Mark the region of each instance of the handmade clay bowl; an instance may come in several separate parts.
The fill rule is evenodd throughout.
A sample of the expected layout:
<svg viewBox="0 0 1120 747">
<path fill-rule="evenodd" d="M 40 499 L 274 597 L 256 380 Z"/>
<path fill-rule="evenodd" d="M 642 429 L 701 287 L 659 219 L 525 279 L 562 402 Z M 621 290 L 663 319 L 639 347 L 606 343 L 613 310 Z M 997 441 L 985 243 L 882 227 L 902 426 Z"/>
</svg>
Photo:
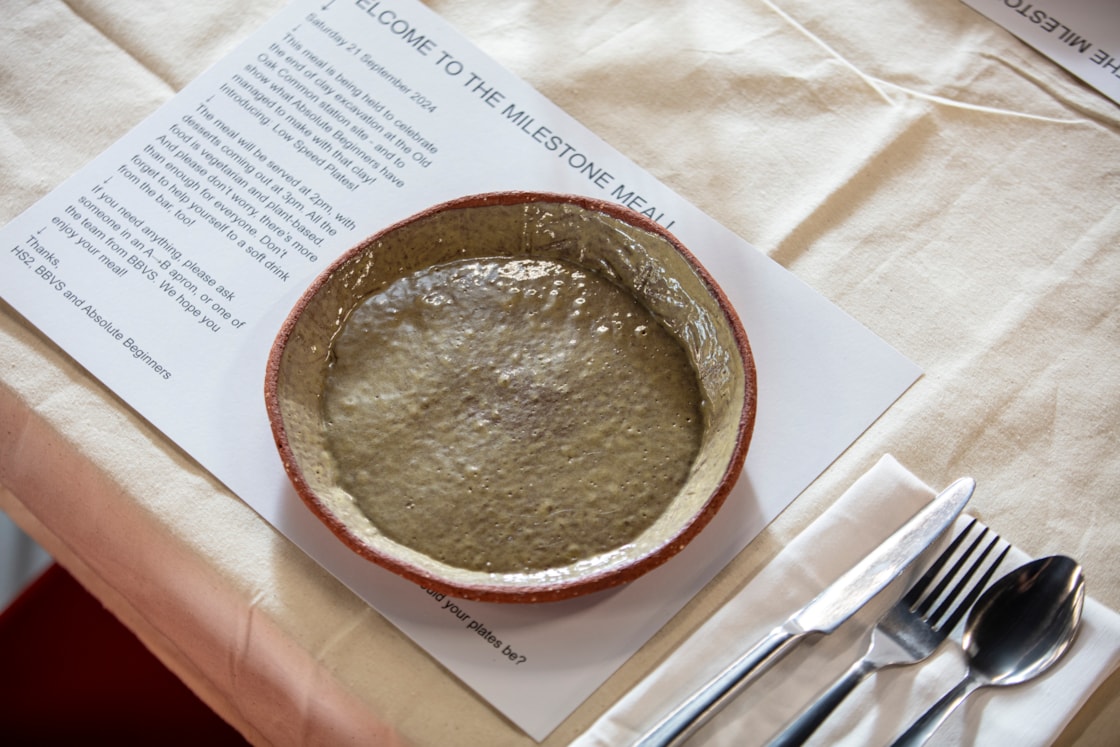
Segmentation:
<svg viewBox="0 0 1120 747">
<path fill-rule="evenodd" d="M 677 554 L 714 517 L 740 474 L 752 432 L 756 406 L 756 377 L 750 347 L 740 321 L 721 290 L 688 250 L 659 224 L 621 206 L 582 197 L 516 192 L 470 196 L 438 205 L 375 234 L 344 254 L 313 282 L 282 326 L 269 357 L 265 386 L 267 412 L 284 467 L 302 501 L 344 544 L 363 557 L 432 591 L 474 600 L 527 603 L 565 599 L 632 581 Z M 627 415 L 599 405 L 590 420 L 596 428 L 576 443 L 571 476 L 562 467 L 542 475 L 533 461 L 574 445 L 550 444 L 569 408 L 566 382 L 554 383 L 543 401 L 530 386 L 500 420 L 501 403 L 487 402 L 489 388 L 458 399 L 453 385 L 419 384 L 423 401 L 410 404 L 418 419 L 374 429 L 356 466 L 338 439 L 333 411 L 328 413 L 340 351 L 354 359 L 353 345 L 343 351 L 350 324 L 365 301 L 421 274 L 458 263 L 556 263 L 606 283 L 646 311 L 675 344 L 697 393 L 696 449 L 679 471 L 679 484 L 659 497 L 659 509 L 633 527 L 636 510 L 626 489 L 615 498 L 596 495 L 597 475 L 642 475 L 627 462 L 629 452 L 614 453 L 614 432 L 633 427 L 623 422 Z M 478 427 L 478 444 L 498 450 L 476 466 L 467 452 L 458 467 L 434 457 L 448 445 L 437 442 L 442 429 L 418 418 L 431 405 L 426 394 L 439 395 L 435 405 Z M 381 378 L 411 381 L 411 361 L 397 349 L 390 365 L 388 348 L 370 345 L 355 356 L 393 368 L 372 376 L 363 396 L 349 398 L 347 408 L 379 415 L 391 397 L 380 394 Z M 451 547 L 473 548 L 470 563 L 389 527 L 369 502 L 382 500 L 406 517 L 434 511 L 418 532 Z M 533 543 L 546 550 L 596 534 L 615 537 L 603 527 L 612 520 L 631 526 L 631 534 L 575 553 L 519 566 L 518 552 Z M 483 513 L 463 521 L 456 511 L 483 511 L 471 503 L 475 474 L 505 463 L 506 494 L 520 501 L 507 509 L 492 496 Z M 502 319 L 479 331 L 510 336 L 510 348 L 533 340 L 514 340 L 515 335 L 534 335 L 541 327 Z M 360 499 L 353 479 L 358 472 L 376 481 L 395 471 L 397 483 Z M 631 373 L 605 379 L 622 395 L 639 392 L 639 403 L 650 383 Z M 567 479 L 576 481 L 544 506 L 536 503 L 541 486 L 553 488 Z M 457 482 L 425 493 L 437 472 L 463 471 Z M 530 429 L 529 402 L 548 401 Z M 657 421 L 659 407 L 631 406 Z M 635 491 L 650 490 L 647 478 L 638 477 Z M 572 519 L 594 500 L 599 501 L 587 516 Z M 521 361 L 519 372 L 535 376 L 533 366 Z M 523 436 L 498 430 L 525 427 Z M 571 536 L 557 539 L 561 525 Z M 511 316 L 527 307 L 513 306 Z"/>
</svg>

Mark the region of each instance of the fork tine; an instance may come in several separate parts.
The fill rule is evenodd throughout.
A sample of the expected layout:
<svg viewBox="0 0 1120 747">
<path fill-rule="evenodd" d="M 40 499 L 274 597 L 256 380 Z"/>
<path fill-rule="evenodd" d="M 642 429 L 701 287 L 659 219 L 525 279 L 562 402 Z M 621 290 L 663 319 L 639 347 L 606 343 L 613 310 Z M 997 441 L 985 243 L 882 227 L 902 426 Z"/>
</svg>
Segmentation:
<svg viewBox="0 0 1120 747">
<path fill-rule="evenodd" d="M 952 631 L 963 617 L 971 608 L 979 596 L 987 586 L 992 576 L 1010 550 L 1010 544 L 1005 544 L 1004 548 L 979 579 L 960 602 L 949 617 L 941 623 L 935 623 L 936 628 Z M 938 610 L 936 617 L 940 617 L 951 603 L 953 598 L 958 594 L 967 580 L 967 577 L 954 590 L 952 596 L 946 600 Z M 970 573 L 974 572 L 983 559 L 1000 540 L 1000 536 L 996 535 Z"/>
<path fill-rule="evenodd" d="M 969 561 L 972 555 L 990 531 L 988 527 L 980 525 L 981 532 L 972 542 L 969 546 L 959 557 L 949 572 L 945 574 L 935 589 L 925 597 L 921 604 L 916 607 L 912 608 L 915 613 L 923 617 L 927 617 L 936 600 L 940 599 L 948 587 Z M 974 563 L 979 564 L 991 550 L 990 544 Z M 972 565 L 968 570 L 965 578 L 966 582 L 971 575 L 975 571 L 976 565 Z M 977 522 L 974 518 L 969 525 L 969 530 Z M 955 593 L 960 590 L 954 590 Z"/>
<path fill-rule="evenodd" d="M 902 599 L 911 609 L 923 595 L 927 587 L 934 581 L 941 569 L 950 559 L 957 548 L 964 540 L 966 536 L 977 522 L 977 518 L 972 518 L 968 525 L 954 538 L 950 544 L 933 563 L 922 576 L 909 590 Z"/>
</svg>

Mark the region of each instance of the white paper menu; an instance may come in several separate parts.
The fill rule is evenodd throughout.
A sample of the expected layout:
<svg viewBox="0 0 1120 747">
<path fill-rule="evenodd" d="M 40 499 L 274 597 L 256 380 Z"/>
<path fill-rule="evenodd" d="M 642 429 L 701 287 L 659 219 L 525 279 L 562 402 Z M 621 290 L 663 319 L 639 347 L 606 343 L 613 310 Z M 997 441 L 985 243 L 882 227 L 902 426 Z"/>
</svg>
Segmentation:
<svg viewBox="0 0 1120 747">
<path fill-rule="evenodd" d="M 533 738 L 544 738 L 873 422 L 920 374 L 914 365 L 814 291 L 647 174 L 488 57 L 416 0 L 298 0 L 77 174 L 2 230 L 0 296 L 282 532 Z M 290 307 L 315 276 L 358 239 L 435 203 L 461 195 L 509 188 L 576 193 L 622 202 L 671 229 L 711 271 L 741 315 L 757 361 L 761 402 L 745 473 L 718 517 L 680 556 L 633 584 L 567 602 L 532 606 L 470 603 L 433 595 L 372 565 L 348 550 L 309 513 L 290 488 L 273 445 L 263 406 L 262 385 L 268 348 Z"/>
<path fill-rule="evenodd" d="M 1120 4 L 1113 0 L 963 0 L 966 4 L 1001 26 L 1120 105 Z"/>
</svg>

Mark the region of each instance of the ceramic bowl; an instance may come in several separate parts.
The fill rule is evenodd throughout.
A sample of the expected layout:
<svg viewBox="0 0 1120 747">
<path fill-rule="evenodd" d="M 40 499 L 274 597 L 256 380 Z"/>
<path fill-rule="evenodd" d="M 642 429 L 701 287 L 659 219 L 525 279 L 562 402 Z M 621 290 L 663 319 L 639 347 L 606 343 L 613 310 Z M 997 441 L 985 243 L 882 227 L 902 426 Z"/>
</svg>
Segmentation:
<svg viewBox="0 0 1120 747">
<path fill-rule="evenodd" d="M 631 581 L 676 555 L 717 513 L 740 473 L 752 433 L 756 406 L 755 370 L 747 337 L 727 298 L 691 253 L 665 229 L 642 215 L 613 204 L 577 196 L 512 192 L 469 196 L 432 207 L 366 239 L 338 259 L 312 283 L 283 324 L 269 356 L 265 385 L 267 413 L 285 470 L 304 504 L 349 548 L 369 560 L 432 591 L 482 601 L 528 603 L 567 599 Z M 706 408 L 700 446 L 683 486 L 668 502 L 668 507 L 639 535 L 623 545 L 561 566 L 502 573 L 454 566 L 387 537 L 340 484 L 338 469 L 326 439 L 322 401 L 335 339 L 358 303 L 396 280 L 434 265 L 475 257 L 543 258 L 565 260 L 602 275 L 637 299 L 685 349 L 692 364 Z M 424 470 L 417 470 L 416 481 L 424 481 Z"/>
</svg>

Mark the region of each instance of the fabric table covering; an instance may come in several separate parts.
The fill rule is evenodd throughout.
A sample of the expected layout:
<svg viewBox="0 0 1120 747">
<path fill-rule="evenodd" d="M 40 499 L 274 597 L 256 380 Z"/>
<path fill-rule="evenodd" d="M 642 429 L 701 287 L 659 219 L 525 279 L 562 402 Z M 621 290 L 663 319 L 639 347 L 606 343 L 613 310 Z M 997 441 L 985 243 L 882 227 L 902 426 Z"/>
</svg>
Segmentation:
<svg viewBox="0 0 1120 747">
<path fill-rule="evenodd" d="M 710 2 L 435 0 L 426 3 L 482 49 L 643 167 L 830 299 L 921 366 L 926 374 L 668 625 L 544 742 L 568 744 L 829 506 L 853 480 L 888 452 L 933 487 L 970 474 L 980 484 L 969 510 L 1031 555 L 1068 554 L 1083 562 L 1091 596 L 1120 609 L 1120 501 L 1120 108 L 957 0 L 886 4 L 750 0 Z M 283 537 L 7 305 L 0 307 L 0 507 L 59 560 L 202 698 L 255 744 L 526 744 L 527 737 Z M 0 32 L 0 220 L 7 222 L 120 137 L 281 7 L 280 0 L 173 2 L 12 1 Z M 1109 744 L 1120 731 L 1120 678 L 1113 676 L 1073 720 L 1059 744 Z"/>
</svg>

